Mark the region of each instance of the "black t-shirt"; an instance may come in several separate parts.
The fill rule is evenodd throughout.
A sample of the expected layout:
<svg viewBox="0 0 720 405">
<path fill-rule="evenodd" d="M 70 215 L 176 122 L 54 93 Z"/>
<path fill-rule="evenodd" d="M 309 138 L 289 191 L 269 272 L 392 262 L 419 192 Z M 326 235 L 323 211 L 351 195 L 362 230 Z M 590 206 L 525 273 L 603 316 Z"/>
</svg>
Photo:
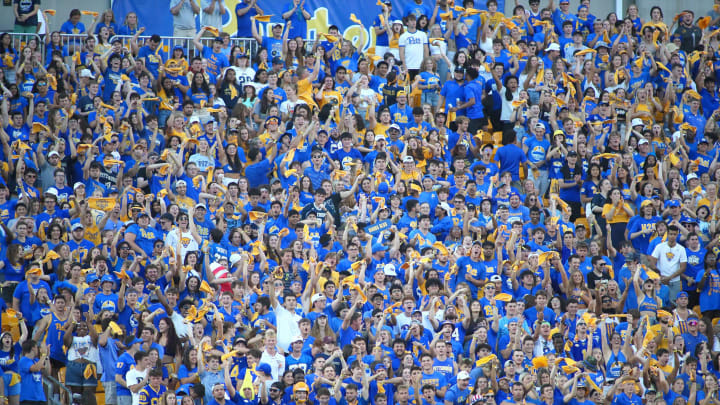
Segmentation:
<svg viewBox="0 0 720 405">
<path fill-rule="evenodd" d="M 18 4 L 18 15 L 28 14 L 34 10 L 34 5 L 40 5 L 40 0 L 14 0 L 14 4 Z M 25 26 L 36 26 L 38 23 L 38 18 L 36 14 L 26 20 L 21 22 L 16 19 L 14 24 Z"/>
<path fill-rule="evenodd" d="M 605 280 L 609 281 L 611 279 L 609 275 L 605 272 L 603 272 L 599 275 L 598 275 L 594 273 L 596 272 L 592 271 L 587 275 L 587 284 L 590 289 L 595 289 L 597 284 L 598 284 L 602 281 L 600 280 Z"/>
</svg>

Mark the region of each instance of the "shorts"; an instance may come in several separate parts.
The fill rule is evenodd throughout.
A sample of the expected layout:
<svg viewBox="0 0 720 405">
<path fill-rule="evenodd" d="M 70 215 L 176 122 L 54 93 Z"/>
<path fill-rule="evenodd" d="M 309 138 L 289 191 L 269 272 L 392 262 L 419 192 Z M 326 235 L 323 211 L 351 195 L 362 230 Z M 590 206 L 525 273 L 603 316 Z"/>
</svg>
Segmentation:
<svg viewBox="0 0 720 405">
<path fill-rule="evenodd" d="M 18 373 L 8 372 L 3 373 L 4 392 L 6 396 L 13 396 L 20 395 L 20 379 Z M 14 375 L 17 381 L 14 381 L 13 380 Z M 13 381 L 15 385 L 10 385 Z"/>
<path fill-rule="evenodd" d="M 117 381 L 103 381 L 102 384 L 104 388 L 105 404 L 110 405 L 117 405 Z"/>
<path fill-rule="evenodd" d="M 73 361 L 68 361 L 66 368 L 66 385 L 72 387 L 93 387 L 97 386 L 97 380 L 96 376 L 90 376 L 89 378 L 85 378 L 84 373 L 86 368 L 89 364 L 75 362 Z"/>
<path fill-rule="evenodd" d="M 122 395 L 117 395 L 117 405 L 132 405 L 132 396 Z"/>
<path fill-rule="evenodd" d="M 14 33 L 18 33 L 33 34 L 37 33 L 37 25 L 25 25 L 15 24 L 14 27 Z"/>
<path fill-rule="evenodd" d="M 439 94 L 435 91 L 430 91 L 432 92 L 423 92 L 421 96 L 421 102 L 424 104 L 428 104 L 433 107 L 437 107 L 438 102 L 439 98 Z"/>
<path fill-rule="evenodd" d="M 50 357 L 50 362 L 53 369 L 58 370 L 64 367 L 66 367 L 66 360 L 60 360 Z"/>
</svg>

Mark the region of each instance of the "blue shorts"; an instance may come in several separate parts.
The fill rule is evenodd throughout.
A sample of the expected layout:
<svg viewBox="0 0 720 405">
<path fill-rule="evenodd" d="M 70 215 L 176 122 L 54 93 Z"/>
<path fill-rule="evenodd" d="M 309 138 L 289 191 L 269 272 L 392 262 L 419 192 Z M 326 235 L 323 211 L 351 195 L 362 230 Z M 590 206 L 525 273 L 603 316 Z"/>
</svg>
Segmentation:
<svg viewBox="0 0 720 405">
<path fill-rule="evenodd" d="M 19 377 L 16 373 L 8 372 L 3 373 L 4 390 L 6 396 L 14 396 L 20 394 L 20 387 L 21 385 L 19 381 Z M 14 385 L 10 386 L 14 374 L 17 375 L 17 381 Z"/>
<path fill-rule="evenodd" d="M 86 368 L 89 364 L 80 363 L 72 361 L 68 361 L 66 368 L 66 385 L 72 387 L 93 387 L 97 386 L 97 380 L 96 376 L 90 376 L 89 378 L 85 378 L 84 373 Z"/>
<path fill-rule="evenodd" d="M 437 91 L 433 91 L 429 92 L 423 92 L 421 95 L 421 102 L 424 104 L 428 104 L 432 106 L 433 107 L 437 107 L 439 99 L 439 95 Z"/>
</svg>

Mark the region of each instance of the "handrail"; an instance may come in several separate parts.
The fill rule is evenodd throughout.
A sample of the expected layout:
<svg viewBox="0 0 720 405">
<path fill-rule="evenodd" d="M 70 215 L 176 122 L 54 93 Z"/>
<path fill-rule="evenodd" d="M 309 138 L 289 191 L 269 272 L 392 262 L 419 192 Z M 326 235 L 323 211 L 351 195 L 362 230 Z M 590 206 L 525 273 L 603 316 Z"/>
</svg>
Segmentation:
<svg viewBox="0 0 720 405">
<path fill-rule="evenodd" d="M 38 49 L 44 50 L 44 43 L 38 34 L 30 33 L 19 33 L 7 32 L 11 38 L 11 45 L 16 51 L 19 56 L 22 50 L 32 38 L 37 41 Z"/>
<path fill-rule="evenodd" d="M 187 56 L 199 55 L 194 45 L 192 37 L 185 37 L 161 36 L 161 42 L 164 52 L 171 53 L 173 48 L 178 45 L 183 48 Z M 232 38 L 231 36 L 230 41 L 231 47 L 237 45 L 241 47 L 243 53 L 250 53 L 251 58 L 255 56 L 259 47 L 254 38 Z M 128 45 L 133 35 L 115 35 L 110 40 L 120 39 L 124 45 Z M 200 42 L 205 46 L 212 46 L 214 37 L 201 37 Z M 138 36 L 138 46 L 141 47 L 145 42 L 151 38 L 150 36 Z"/>
<path fill-rule="evenodd" d="M 72 397 L 72 393 L 70 389 L 59 382 L 58 380 L 51 376 L 43 375 L 43 384 L 45 387 L 46 395 L 47 399 L 47 403 L 53 405 L 65 405 L 71 401 Z"/>
</svg>

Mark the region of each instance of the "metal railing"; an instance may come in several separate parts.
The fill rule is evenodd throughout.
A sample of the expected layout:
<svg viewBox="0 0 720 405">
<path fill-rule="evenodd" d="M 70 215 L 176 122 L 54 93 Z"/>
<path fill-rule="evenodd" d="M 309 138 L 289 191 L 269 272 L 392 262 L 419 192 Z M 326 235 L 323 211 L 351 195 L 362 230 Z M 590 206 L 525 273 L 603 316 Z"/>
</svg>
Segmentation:
<svg viewBox="0 0 720 405">
<path fill-rule="evenodd" d="M 162 50 L 170 55 L 174 47 L 179 45 L 185 51 L 185 55 L 189 58 L 200 55 L 195 46 L 191 37 L 173 37 L 161 37 L 161 42 Z M 258 43 L 252 38 L 230 38 L 230 48 L 239 45 L 243 53 L 249 53 L 251 58 L 255 56 L 259 47 Z M 111 41 L 115 39 L 120 39 L 123 43 L 123 45 L 129 47 L 130 43 L 131 35 L 116 35 L 111 38 Z M 203 37 L 199 39 L 203 46 L 212 47 L 214 38 L 212 37 Z M 140 36 L 138 39 L 138 47 L 144 46 L 151 36 Z"/>
<path fill-rule="evenodd" d="M 44 51 L 44 43 L 41 39 L 39 35 L 35 34 L 27 33 L 13 33 L 9 32 L 11 39 L 11 45 L 16 51 L 19 56 L 22 51 L 28 44 L 31 40 L 35 40 L 37 43 L 37 49 L 40 51 Z"/>
<path fill-rule="evenodd" d="M 55 378 L 47 375 L 43 375 L 43 382 L 48 405 L 65 405 L 71 402 L 72 394 L 71 390 L 62 384 Z"/>
<path fill-rule="evenodd" d="M 46 41 L 50 41 L 50 35 L 45 35 L 43 40 L 38 34 L 12 33 L 8 33 L 12 39 L 12 45 L 19 55 L 31 40 L 35 40 L 37 44 L 37 49 L 41 54 L 45 63 L 46 52 L 47 46 Z M 193 42 L 193 38 L 189 37 L 177 37 L 167 36 L 161 38 L 161 42 L 162 50 L 169 54 L 176 45 L 180 46 L 184 49 L 186 57 L 190 58 L 199 54 Z M 71 57 L 74 52 L 79 52 L 83 49 L 87 34 L 60 34 L 61 38 L 61 44 L 64 46 Z M 230 38 L 230 47 L 239 46 L 243 53 L 248 53 L 252 59 L 255 56 L 260 46 L 253 38 Z M 115 39 L 120 39 L 128 49 L 130 46 L 131 35 L 116 35 L 109 39 L 110 42 Z M 212 47 L 214 38 L 212 37 L 204 37 L 199 40 L 205 46 Z M 138 36 L 138 47 L 144 46 L 151 36 Z"/>
</svg>

